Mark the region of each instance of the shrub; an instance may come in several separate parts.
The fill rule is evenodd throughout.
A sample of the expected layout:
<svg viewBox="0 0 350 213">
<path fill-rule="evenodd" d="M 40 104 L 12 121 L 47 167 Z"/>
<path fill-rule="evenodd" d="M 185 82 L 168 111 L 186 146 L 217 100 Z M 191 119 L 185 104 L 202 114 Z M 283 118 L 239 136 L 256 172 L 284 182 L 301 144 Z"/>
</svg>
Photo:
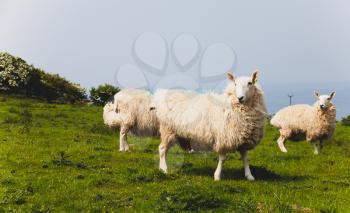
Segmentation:
<svg viewBox="0 0 350 213">
<path fill-rule="evenodd" d="M 102 105 L 106 103 L 106 102 L 111 96 L 120 91 L 120 89 L 111 85 L 107 84 L 102 84 L 104 85 L 100 85 L 96 88 L 93 87 L 90 91 L 90 98 L 95 104 Z"/>
<path fill-rule="evenodd" d="M 19 91 L 24 89 L 28 83 L 34 70 L 34 68 L 32 65 L 28 65 L 23 59 L 16 57 L 14 57 L 7 53 L 0 53 L 0 89 L 6 91 Z"/>
<path fill-rule="evenodd" d="M 44 99 L 48 101 L 58 100 L 64 102 L 77 102 L 86 99 L 86 91 L 77 84 L 72 83 L 64 78 L 56 74 L 49 74 L 40 69 L 36 68 L 32 65 L 30 65 L 22 59 L 11 55 L 7 53 L 0 53 L 0 91 L 8 93 L 24 95 L 35 98 Z"/>
<path fill-rule="evenodd" d="M 68 102 L 72 103 L 78 101 L 86 99 L 86 94 L 85 89 L 81 88 L 79 84 L 76 84 L 72 83 L 56 74 L 50 74 L 42 72 L 41 74 L 42 84 L 41 86 L 42 88 L 40 92 L 38 90 L 37 94 L 49 101 L 56 100 L 58 100 L 64 102 Z"/>
<path fill-rule="evenodd" d="M 343 117 L 341 121 L 341 124 L 345 126 L 350 126 L 350 115 L 346 116 L 348 117 Z"/>
</svg>

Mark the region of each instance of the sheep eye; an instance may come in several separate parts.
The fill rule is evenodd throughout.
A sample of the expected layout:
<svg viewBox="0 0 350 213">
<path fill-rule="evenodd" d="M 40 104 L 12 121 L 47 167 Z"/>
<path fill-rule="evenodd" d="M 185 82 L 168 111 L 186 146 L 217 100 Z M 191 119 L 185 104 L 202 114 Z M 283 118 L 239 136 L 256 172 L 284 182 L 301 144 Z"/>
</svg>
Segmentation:
<svg viewBox="0 0 350 213">
<path fill-rule="evenodd" d="M 252 82 L 248 82 L 248 85 L 251 86 L 252 84 Z"/>
</svg>

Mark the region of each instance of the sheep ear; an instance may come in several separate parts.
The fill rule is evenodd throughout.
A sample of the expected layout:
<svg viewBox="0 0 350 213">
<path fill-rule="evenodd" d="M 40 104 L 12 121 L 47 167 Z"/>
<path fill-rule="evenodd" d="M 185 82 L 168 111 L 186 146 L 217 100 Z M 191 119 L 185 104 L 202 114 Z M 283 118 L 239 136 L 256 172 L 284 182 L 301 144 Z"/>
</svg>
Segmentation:
<svg viewBox="0 0 350 213">
<path fill-rule="evenodd" d="M 321 94 L 317 91 L 314 91 L 315 98 L 316 96 L 318 98 L 320 95 Z"/>
<path fill-rule="evenodd" d="M 257 82 L 258 78 L 259 70 L 255 70 L 253 74 L 252 75 L 252 83 L 255 84 Z"/>
<path fill-rule="evenodd" d="M 329 98 L 330 97 L 331 100 L 335 95 L 337 93 L 334 91 L 330 94 Z"/>
<path fill-rule="evenodd" d="M 232 73 L 228 72 L 227 74 L 227 78 L 231 81 L 234 81 L 235 79 L 234 75 Z"/>
</svg>

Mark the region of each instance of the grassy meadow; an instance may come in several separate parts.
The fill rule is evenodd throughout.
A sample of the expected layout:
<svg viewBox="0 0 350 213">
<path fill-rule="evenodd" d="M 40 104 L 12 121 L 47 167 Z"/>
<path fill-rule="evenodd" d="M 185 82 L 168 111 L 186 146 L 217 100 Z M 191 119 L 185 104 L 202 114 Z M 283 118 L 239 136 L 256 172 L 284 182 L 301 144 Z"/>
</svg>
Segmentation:
<svg viewBox="0 0 350 213">
<path fill-rule="evenodd" d="M 334 138 L 326 144 L 322 154 L 315 156 L 311 144 L 304 142 L 287 142 L 288 153 L 281 153 L 276 145 L 277 131 L 268 126 L 265 137 L 261 144 L 249 153 L 252 172 L 257 181 L 251 182 L 244 179 L 243 166 L 237 153 L 230 154 L 224 165 L 222 180 L 218 182 L 213 182 L 213 174 L 217 164 L 217 156 L 212 153 L 185 153 L 177 147 L 171 149 L 168 159 L 170 174 L 166 175 L 158 171 L 158 138 L 139 138 L 129 137 L 132 152 L 120 153 L 118 149 L 118 131 L 105 128 L 102 121 L 102 107 L 82 105 L 52 104 L 28 99 L 8 97 L 3 95 L 0 98 L 0 212 L 157 212 L 209 211 L 214 212 L 350 212 L 350 128 L 338 124 Z"/>
</svg>

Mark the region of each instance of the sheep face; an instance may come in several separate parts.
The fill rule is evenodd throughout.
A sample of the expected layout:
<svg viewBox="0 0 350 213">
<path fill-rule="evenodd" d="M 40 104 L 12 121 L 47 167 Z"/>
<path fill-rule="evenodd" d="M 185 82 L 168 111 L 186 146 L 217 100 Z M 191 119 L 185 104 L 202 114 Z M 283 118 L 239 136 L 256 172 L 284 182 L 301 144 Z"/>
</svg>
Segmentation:
<svg viewBox="0 0 350 213">
<path fill-rule="evenodd" d="M 255 90 L 255 83 L 257 82 L 258 72 L 259 71 L 255 71 L 252 75 L 251 77 L 241 77 L 235 78 L 232 73 L 228 73 L 228 78 L 231 82 L 229 83 L 233 84 L 234 91 L 229 91 L 233 93 L 234 93 L 235 98 L 237 98 L 237 101 L 242 104 L 246 103 L 254 96 Z"/>
<path fill-rule="evenodd" d="M 332 104 L 331 101 L 335 95 L 335 92 L 333 92 L 329 95 L 319 95 L 321 94 L 317 91 L 315 91 L 315 95 L 317 99 L 317 106 L 321 107 L 320 108 L 320 109 L 325 110 L 329 108 Z"/>
</svg>

